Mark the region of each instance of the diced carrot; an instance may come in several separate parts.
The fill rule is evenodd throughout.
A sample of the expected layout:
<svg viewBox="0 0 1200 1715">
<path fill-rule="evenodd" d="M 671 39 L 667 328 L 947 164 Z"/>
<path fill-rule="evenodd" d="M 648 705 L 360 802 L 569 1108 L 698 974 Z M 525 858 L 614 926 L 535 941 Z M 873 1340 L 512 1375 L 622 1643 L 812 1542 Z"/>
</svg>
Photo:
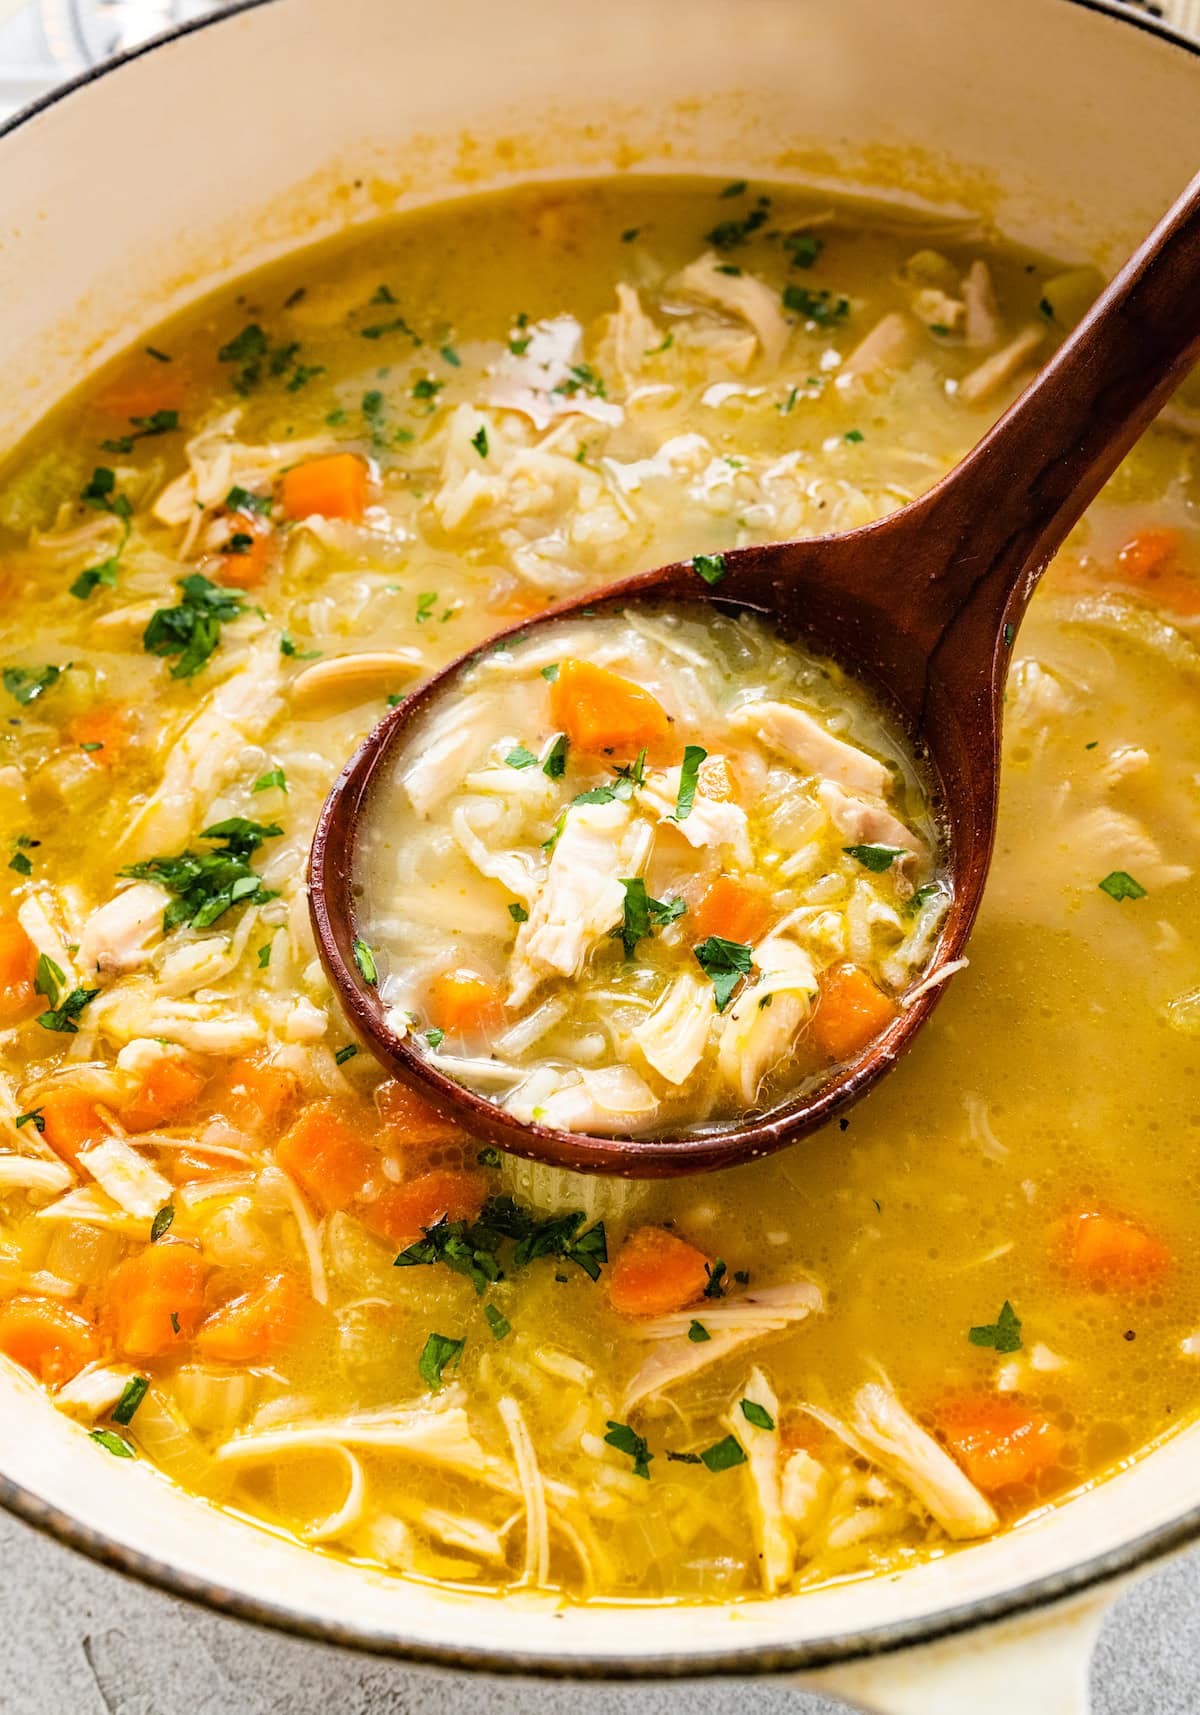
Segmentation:
<svg viewBox="0 0 1200 1715">
<path fill-rule="evenodd" d="M 229 1173 L 232 1165 L 231 1159 L 188 1149 L 173 1149 L 161 1153 L 160 1164 L 175 1184 L 183 1185 Z"/>
<path fill-rule="evenodd" d="M 809 1024 L 809 1038 L 820 1052 L 831 1061 L 845 1060 L 859 1052 L 895 1018 L 897 1009 L 894 1001 L 882 992 L 865 970 L 849 961 L 832 966 L 821 975 L 819 999 Z"/>
<path fill-rule="evenodd" d="M 1140 532 L 1129 539 L 1118 552 L 1118 563 L 1124 576 L 1132 580 L 1140 581 L 1161 570 L 1166 563 L 1176 557 L 1180 544 L 1179 532 L 1170 529 L 1156 528 Z"/>
<path fill-rule="evenodd" d="M 389 1188 L 375 1201 L 363 1205 L 360 1211 L 364 1225 L 401 1249 L 419 1239 L 423 1231 L 444 1219 L 451 1222 L 476 1219 L 486 1197 L 486 1183 L 479 1174 L 445 1169 L 435 1169 L 405 1183 Z"/>
<path fill-rule="evenodd" d="M 430 983 L 427 999 L 428 1010 L 434 1025 L 451 1034 L 458 1035 L 486 1028 L 500 1019 L 503 1000 L 502 991 L 492 981 L 466 968 L 460 967 L 439 973 Z"/>
<path fill-rule="evenodd" d="M 630 1234 L 610 1270 L 608 1286 L 610 1300 L 614 1308 L 623 1315 L 645 1317 L 662 1315 L 682 1309 L 701 1298 L 708 1282 L 708 1259 L 702 1251 L 661 1226 L 644 1226 Z"/>
<path fill-rule="evenodd" d="M 132 738 L 132 728 L 128 712 L 114 704 L 104 704 L 76 716 L 67 724 L 66 735 L 71 743 L 84 749 L 90 760 L 98 766 L 109 768 L 117 767 L 126 757 Z"/>
<path fill-rule="evenodd" d="M 737 786 L 727 758 L 719 755 L 710 755 L 701 763 L 698 772 L 697 790 L 701 795 L 715 802 L 733 802 L 737 796 Z"/>
<path fill-rule="evenodd" d="M 670 737 L 670 724 L 666 710 L 649 691 L 624 677 L 587 661 L 567 660 L 560 664 L 558 675 L 550 687 L 550 713 L 554 725 L 566 732 L 571 747 L 585 753 L 633 753 L 643 747 L 654 750 Z"/>
<path fill-rule="evenodd" d="M 315 459 L 293 467 L 283 475 L 281 489 L 281 503 L 284 516 L 293 519 L 302 519 L 314 515 L 360 521 L 367 503 L 369 470 L 364 460 L 353 453 L 341 453 Z"/>
<path fill-rule="evenodd" d="M 794 1452 L 801 1451 L 816 1455 L 829 1446 L 831 1435 L 824 1425 L 804 1412 L 788 1412 L 780 1423 L 780 1433 L 781 1447 L 785 1457 Z"/>
<path fill-rule="evenodd" d="M 455 1122 L 445 1117 L 423 1097 L 399 1080 L 385 1080 L 375 1091 L 374 1100 L 390 1141 L 402 1147 L 422 1147 L 465 1141 L 465 1135 Z"/>
<path fill-rule="evenodd" d="M 80 1089 L 61 1084 L 50 1087 L 36 1104 L 43 1122 L 43 1139 L 65 1160 L 73 1162 L 81 1150 L 103 1139 L 108 1133 L 95 1102 Z"/>
<path fill-rule="evenodd" d="M 221 553 L 216 574 L 216 580 L 224 586 L 247 590 L 257 588 L 264 582 L 270 570 L 272 539 L 270 535 L 256 530 L 249 520 L 238 516 L 230 519 L 228 542 L 232 543 L 235 538 L 250 537 L 249 546 L 230 549 Z"/>
<path fill-rule="evenodd" d="M 16 917 L 0 915 L 0 1022 L 8 1023 L 20 1018 L 31 1010 L 37 1000 L 34 984 L 38 960 L 37 950 Z"/>
<path fill-rule="evenodd" d="M 150 1063 L 142 1075 L 137 1090 L 120 1110 L 121 1121 L 127 1130 L 140 1131 L 176 1120 L 195 1103 L 207 1080 L 204 1074 L 179 1055 L 164 1053 Z"/>
<path fill-rule="evenodd" d="M 1073 1216 L 1058 1227 L 1058 1238 L 1064 1249 L 1068 1271 L 1078 1283 L 1094 1290 L 1144 1288 L 1167 1271 L 1171 1258 L 1166 1246 L 1133 1222 L 1094 1211 L 1086 1211 Z"/>
<path fill-rule="evenodd" d="M 162 411 L 180 411 L 185 404 L 186 390 L 182 375 L 176 367 L 156 363 L 153 367 L 128 373 L 111 383 L 96 399 L 97 409 L 120 422 L 122 429 L 136 418 L 149 418 Z"/>
<path fill-rule="evenodd" d="M 256 1285 L 234 1297 L 207 1316 L 197 1331 L 195 1342 L 197 1352 L 211 1361 L 229 1364 L 245 1364 L 263 1361 L 288 1344 L 297 1332 L 304 1300 L 299 1284 L 291 1274 L 281 1272 L 267 1276 Z"/>
<path fill-rule="evenodd" d="M 44 1297 L 25 1296 L 12 1299 L 0 1311 L 0 1350 L 48 1385 L 59 1387 L 100 1355 L 101 1345 L 97 1331 L 91 1322 L 78 1311 L 57 1300 Z"/>
<path fill-rule="evenodd" d="M 345 1209 L 369 1189 L 378 1167 L 378 1157 L 328 1103 L 317 1103 L 307 1108 L 276 1146 L 276 1163 L 295 1178 L 323 1209 Z"/>
<path fill-rule="evenodd" d="M 214 1107 L 241 1130 L 257 1133 L 267 1133 L 277 1126 L 298 1095 L 300 1082 L 294 1072 L 272 1060 L 268 1052 L 260 1051 L 236 1061 L 222 1074 L 215 1091 Z"/>
<path fill-rule="evenodd" d="M 204 1312 L 204 1287 L 209 1268 L 193 1246 L 167 1238 L 150 1245 L 121 1264 L 113 1277 L 110 1296 L 115 1345 L 124 1356 L 136 1359 L 155 1358 L 186 1344 L 192 1338 Z"/>
<path fill-rule="evenodd" d="M 698 943 L 714 935 L 751 946 L 764 935 L 774 914 L 771 900 L 763 889 L 727 874 L 720 874 L 708 887 L 688 919 L 692 939 Z"/>
<path fill-rule="evenodd" d="M 972 1482 L 987 1494 L 1021 1486 L 1058 1460 L 1065 1442 L 1062 1430 L 1043 1415 L 1015 1399 L 988 1396 L 949 1401 L 935 1415 L 935 1421 L 946 1442 Z"/>
</svg>

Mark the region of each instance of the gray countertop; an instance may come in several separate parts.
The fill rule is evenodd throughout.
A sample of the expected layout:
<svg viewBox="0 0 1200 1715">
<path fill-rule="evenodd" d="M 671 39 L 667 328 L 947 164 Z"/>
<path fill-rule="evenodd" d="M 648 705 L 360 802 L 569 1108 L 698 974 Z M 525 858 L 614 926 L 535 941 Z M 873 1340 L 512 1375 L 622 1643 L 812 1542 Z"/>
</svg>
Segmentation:
<svg viewBox="0 0 1200 1715">
<path fill-rule="evenodd" d="M 715 1683 L 670 1687 L 569 1687 L 436 1674 L 267 1632 L 193 1607 L 104 1570 L 0 1513 L 0 1636 L 4 1639 L 0 1686 L 0 1715 L 257 1715 L 478 1715 L 560 1715 L 568 1704 L 573 1715 L 805 1715 L 831 1715 L 832 1704 L 780 1683 Z M 1200 1556 L 1198 1552 L 1170 1562 L 1123 1597 L 1106 1622 L 1091 1669 L 1094 1715 L 1200 1715 Z M 0 0 L 0 116 L 81 68 L 96 54 L 208 9 L 213 0 Z M 1200 36 L 1200 0 L 1165 0 L 1156 8 Z"/>
</svg>

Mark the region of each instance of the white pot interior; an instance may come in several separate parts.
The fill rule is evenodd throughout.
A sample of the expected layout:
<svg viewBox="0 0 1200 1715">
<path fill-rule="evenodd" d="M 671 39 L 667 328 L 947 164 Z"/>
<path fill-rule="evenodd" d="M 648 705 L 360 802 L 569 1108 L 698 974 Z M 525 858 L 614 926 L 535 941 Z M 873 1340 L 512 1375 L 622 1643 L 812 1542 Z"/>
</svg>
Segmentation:
<svg viewBox="0 0 1200 1715">
<path fill-rule="evenodd" d="M 603 14 L 551 0 L 445 0 L 434 12 L 405 0 L 265 0 L 133 58 L 25 121 L 0 140 L 0 443 L 4 447 L 93 366 L 212 283 L 300 242 L 410 205 L 524 177 L 672 170 L 818 181 L 980 210 L 1018 240 L 1109 263 L 1165 208 L 1197 155 L 1200 57 L 1164 37 L 1069 0 L 924 0 L 916 10 L 885 0 L 843 0 L 835 8 L 778 0 L 609 0 Z M 83 1432 L 49 1410 L 36 1390 L 7 1370 L 0 1378 L 0 1473 L 26 1494 L 20 1506 L 118 1546 L 135 1570 L 172 1569 L 176 1587 L 348 1639 L 435 1656 L 564 1668 L 587 1661 L 625 1672 L 659 1666 L 701 1672 L 753 1653 L 764 1666 L 852 1651 L 865 1634 L 918 1635 L 926 1618 L 1002 1611 L 1016 1590 L 1066 1588 L 1072 1568 L 1098 1562 L 1111 1571 L 1134 1546 L 1200 1529 L 1200 1473 L 1196 1431 L 1169 1442 L 1095 1492 L 1000 1539 L 889 1579 L 728 1609 L 556 1609 L 543 1597 L 496 1602 L 419 1587 L 299 1549 L 172 1490 L 144 1466 L 101 1460 Z M 1117 106 L 1138 118 L 1115 142 L 1111 118 Z"/>
</svg>

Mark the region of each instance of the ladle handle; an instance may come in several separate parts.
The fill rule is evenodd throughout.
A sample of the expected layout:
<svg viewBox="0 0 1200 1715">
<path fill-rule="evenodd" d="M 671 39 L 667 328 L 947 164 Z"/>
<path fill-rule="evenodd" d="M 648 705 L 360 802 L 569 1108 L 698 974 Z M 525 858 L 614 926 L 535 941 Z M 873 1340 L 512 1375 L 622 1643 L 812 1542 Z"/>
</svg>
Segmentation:
<svg viewBox="0 0 1200 1715">
<path fill-rule="evenodd" d="M 1120 462 L 1200 356 L 1200 172 L 1025 391 L 953 473 L 920 501 L 933 536 L 946 550 L 929 574 L 942 599 L 930 601 L 929 654 L 946 647 L 974 655 L 1019 620 L 1044 567 Z"/>
</svg>

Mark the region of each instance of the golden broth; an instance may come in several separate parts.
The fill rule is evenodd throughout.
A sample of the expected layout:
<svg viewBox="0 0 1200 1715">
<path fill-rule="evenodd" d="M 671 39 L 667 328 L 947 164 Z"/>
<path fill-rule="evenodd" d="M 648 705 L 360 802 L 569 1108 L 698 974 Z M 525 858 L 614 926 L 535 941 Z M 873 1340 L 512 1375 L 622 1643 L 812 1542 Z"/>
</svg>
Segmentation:
<svg viewBox="0 0 1200 1715">
<path fill-rule="evenodd" d="M 697 1181 L 619 1186 L 482 1157 L 355 1056 L 313 953 L 302 880 L 320 801 L 358 738 L 416 680 L 513 617 L 641 567 L 748 542 L 864 524 L 920 492 L 962 456 L 1097 285 L 954 224 L 938 230 L 839 210 L 798 190 L 632 181 L 516 192 L 427 211 L 278 265 L 165 326 L 70 401 L 13 455 L 0 490 L 5 706 L 0 796 L 7 852 L 1 1347 L 44 1378 L 110 1455 L 135 1449 L 184 1485 L 332 1550 L 422 1576 L 502 1589 L 523 1579 L 586 1596 L 717 1599 L 894 1568 L 1071 1493 L 1187 1419 L 1200 1396 L 1195 1226 L 1200 919 L 1191 865 L 1200 761 L 1196 443 L 1167 425 L 1135 450 L 1047 579 L 1015 646 L 997 863 L 966 971 L 905 1063 L 847 1122 L 772 1160 Z M 545 423 L 488 395 L 537 322 L 565 317 L 568 380 L 540 400 Z M 681 1307 L 650 1306 L 627 1240 L 649 1226 L 688 1293 Z M 350 516 L 304 517 L 290 470 L 351 454 L 317 489 Z M 910 1457 L 885 1456 L 861 1424 L 897 1409 Z M 442 1215 L 472 1248 L 476 1281 L 446 1267 Z"/>
</svg>

